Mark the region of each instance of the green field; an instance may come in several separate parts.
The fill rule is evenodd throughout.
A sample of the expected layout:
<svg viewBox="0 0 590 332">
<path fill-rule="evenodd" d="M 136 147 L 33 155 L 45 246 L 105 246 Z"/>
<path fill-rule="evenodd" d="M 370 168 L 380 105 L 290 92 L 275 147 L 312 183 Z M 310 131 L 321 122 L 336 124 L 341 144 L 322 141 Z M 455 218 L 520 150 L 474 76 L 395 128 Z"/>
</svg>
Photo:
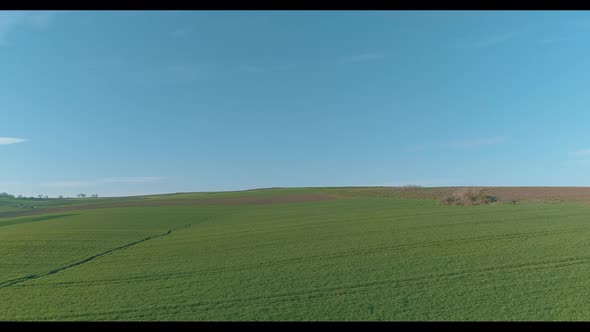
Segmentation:
<svg viewBox="0 0 590 332">
<path fill-rule="evenodd" d="M 180 194 L 108 199 L 32 200 L 3 199 L 0 203 L 0 320 L 290 320 L 590 320 L 590 206 L 574 203 L 519 202 L 474 206 L 446 206 L 433 199 L 421 199 L 351 188 L 257 190 L 239 192 Z M 269 204 L 239 204 L 239 197 L 329 194 L 333 199 Z M 43 209 L 65 207 L 61 212 Z M 233 196 L 229 204 L 219 200 Z"/>
</svg>

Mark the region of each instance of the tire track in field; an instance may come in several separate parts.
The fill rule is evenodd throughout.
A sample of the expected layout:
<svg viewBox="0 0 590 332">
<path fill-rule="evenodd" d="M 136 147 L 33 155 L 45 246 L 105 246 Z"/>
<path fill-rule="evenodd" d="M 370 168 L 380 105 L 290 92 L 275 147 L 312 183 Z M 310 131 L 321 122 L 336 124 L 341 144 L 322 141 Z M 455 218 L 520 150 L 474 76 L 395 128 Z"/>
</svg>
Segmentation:
<svg viewBox="0 0 590 332">
<path fill-rule="evenodd" d="M 163 237 L 168 235 L 172 233 L 173 229 L 169 229 L 164 233 L 147 237 L 140 240 L 136 241 L 117 247 L 108 250 L 88 257 L 78 261 L 72 263 L 49 271 L 41 274 L 32 274 L 19 278 L 4 281 L 0 283 L 0 289 L 12 286 L 26 281 L 38 279 L 47 276 L 81 265 L 117 251 L 123 250 L 141 243 L 157 238 Z M 190 227 L 192 225 L 190 224 L 178 227 L 173 230 L 177 230 Z"/>
<path fill-rule="evenodd" d="M 338 286 L 316 288 L 312 289 L 299 289 L 287 292 L 265 295 L 228 298 L 220 298 L 202 301 L 176 304 L 144 306 L 139 307 L 98 312 L 92 311 L 84 313 L 46 317 L 42 319 L 62 319 L 67 318 L 72 319 L 105 316 L 105 320 L 110 318 L 106 315 L 121 314 L 129 314 L 151 310 L 177 310 L 182 308 L 193 309 L 200 309 L 204 311 L 214 310 L 233 309 L 254 304 L 258 307 L 266 307 L 289 302 L 312 300 L 319 298 L 333 297 L 350 295 L 361 292 L 368 288 L 387 286 L 391 289 L 403 288 L 409 284 L 426 286 L 471 274 L 479 274 L 491 272 L 509 272 L 521 270 L 537 270 L 568 267 L 573 265 L 590 263 L 590 256 L 583 256 L 541 261 L 519 264 L 508 264 L 500 266 L 491 266 L 474 269 L 465 269 L 456 271 L 414 276 L 414 277 L 382 279 L 356 283 L 343 284 Z"/>
<path fill-rule="evenodd" d="M 408 284 L 421 285 L 429 285 L 442 282 L 444 280 L 458 278 L 472 274 L 484 274 L 490 272 L 509 272 L 521 270 L 538 270 L 567 267 L 579 264 L 586 264 L 590 263 L 590 256 L 541 261 L 532 263 L 516 264 L 509 264 L 501 266 L 492 266 L 476 269 L 466 269 L 457 271 L 415 276 L 413 277 L 384 279 L 350 284 L 345 284 L 338 286 L 299 290 L 264 296 L 241 297 L 221 299 L 216 299 L 194 303 L 188 303 L 181 306 L 190 307 L 208 307 L 211 309 L 222 309 L 243 305 L 244 303 L 253 304 L 274 304 L 278 303 L 312 299 L 328 296 L 337 296 L 353 294 L 368 288 L 384 286 L 391 288 L 400 288 L 404 287 Z"/>
<path fill-rule="evenodd" d="M 228 266 L 223 266 L 200 269 L 183 272 L 169 273 L 165 273 L 154 275 L 104 279 L 91 282 L 86 281 L 82 282 L 64 282 L 50 283 L 54 285 L 93 285 L 116 284 L 124 284 L 131 281 L 155 281 L 163 278 L 170 279 L 174 279 L 181 278 L 198 274 L 205 274 L 221 272 L 237 272 L 250 269 L 257 269 L 285 264 L 301 263 L 303 262 L 307 263 L 329 259 L 335 259 L 379 253 L 395 250 L 409 250 L 451 244 L 459 244 L 482 241 L 525 238 L 529 237 L 561 234 L 579 231 L 581 229 L 575 228 L 558 231 L 543 231 L 516 233 L 488 235 L 431 241 L 420 243 L 413 243 L 345 250 L 337 252 L 295 257 L 269 260 L 251 264 L 240 264 Z M 548 263 L 559 263 L 561 260 L 554 261 L 552 260 Z M 587 257 L 577 257 L 574 259 L 586 259 Z M 33 286 L 37 284 L 26 285 Z"/>
</svg>

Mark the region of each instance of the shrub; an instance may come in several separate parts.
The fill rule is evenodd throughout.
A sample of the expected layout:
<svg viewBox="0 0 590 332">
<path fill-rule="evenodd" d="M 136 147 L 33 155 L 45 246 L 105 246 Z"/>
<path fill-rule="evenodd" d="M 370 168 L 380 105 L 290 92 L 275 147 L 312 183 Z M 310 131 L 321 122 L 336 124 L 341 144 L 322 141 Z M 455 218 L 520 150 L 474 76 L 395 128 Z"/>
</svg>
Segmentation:
<svg viewBox="0 0 590 332">
<path fill-rule="evenodd" d="M 497 197 L 493 196 L 486 195 L 484 198 L 483 204 L 489 204 L 496 203 L 498 201 Z"/>
<path fill-rule="evenodd" d="M 446 205 L 472 205 L 491 204 L 497 202 L 496 196 L 486 195 L 479 189 L 466 188 L 457 191 L 448 196 L 444 197 L 440 202 Z"/>
</svg>

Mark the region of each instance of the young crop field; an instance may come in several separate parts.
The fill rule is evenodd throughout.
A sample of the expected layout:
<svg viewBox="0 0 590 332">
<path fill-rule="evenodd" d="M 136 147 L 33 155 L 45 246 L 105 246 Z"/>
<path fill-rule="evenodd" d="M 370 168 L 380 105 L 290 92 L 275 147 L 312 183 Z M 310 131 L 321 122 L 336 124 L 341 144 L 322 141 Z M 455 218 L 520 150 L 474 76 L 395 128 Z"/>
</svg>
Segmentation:
<svg viewBox="0 0 590 332">
<path fill-rule="evenodd" d="M 496 192 L 510 198 L 491 204 L 463 206 L 440 204 L 438 197 L 453 188 L 302 188 L 257 190 L 237 192 L 180 194 L 104 199 L 41 200 L 37 203 L 5 199 L 0 206 L 0 320 L 16 321 L 63 320 L 161 320 L 165 321 L 336 320 L 590 320 L 590 206 L 583 202 L 588 192 L 575 192 L 562 201 L 558 193 L 544 200 L 542 195 L 521 195 L 519 191 L 499 188 Z M 519 195 L 526 198 L 515 202 Z"/>
</svg>

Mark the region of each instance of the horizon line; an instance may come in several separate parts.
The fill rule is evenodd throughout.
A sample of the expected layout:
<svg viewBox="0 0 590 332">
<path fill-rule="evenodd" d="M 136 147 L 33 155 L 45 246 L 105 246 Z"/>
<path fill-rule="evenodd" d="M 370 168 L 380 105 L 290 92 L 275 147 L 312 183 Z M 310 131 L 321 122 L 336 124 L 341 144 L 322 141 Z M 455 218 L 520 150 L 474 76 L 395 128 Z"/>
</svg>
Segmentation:
<svg viewBox="0 0 590 332">
<path fill-rule="evenodd" d="M 114 196 L 110 195 L 106 196 L 97 196 L 97 198 L 119 198 L 140 197 L 144 197 L 164 195 L 189 194 L 200 193 L 222 193 L 241 192 L 261 190 L 288 189 L 328 189 L 351 188 L 396 188 L 415 189 L 454 188 L 590 188 L 590 186 L 553 185 L 457 185 L 435 186 L 415 185 L 409 184 L 407 185 L 392 186 L 376 185 L 338 186 L 292 186 L 263 187 L 244 189 L 227 190 L 205 191 L 191 191 L 169 192 L 131 195 L 126 195 Z M 12 195 L 15 198 L 28 199 L 59 199 L 61 198 L 55 197 L 41 198 L 33 196 L 5 193 L 7 192 L 0 192 Z M 77 197 L 63 196 L 61 199 L 80 199 Z M 94 198 L 88 196 L 85 198 Z"/>
</svg>

